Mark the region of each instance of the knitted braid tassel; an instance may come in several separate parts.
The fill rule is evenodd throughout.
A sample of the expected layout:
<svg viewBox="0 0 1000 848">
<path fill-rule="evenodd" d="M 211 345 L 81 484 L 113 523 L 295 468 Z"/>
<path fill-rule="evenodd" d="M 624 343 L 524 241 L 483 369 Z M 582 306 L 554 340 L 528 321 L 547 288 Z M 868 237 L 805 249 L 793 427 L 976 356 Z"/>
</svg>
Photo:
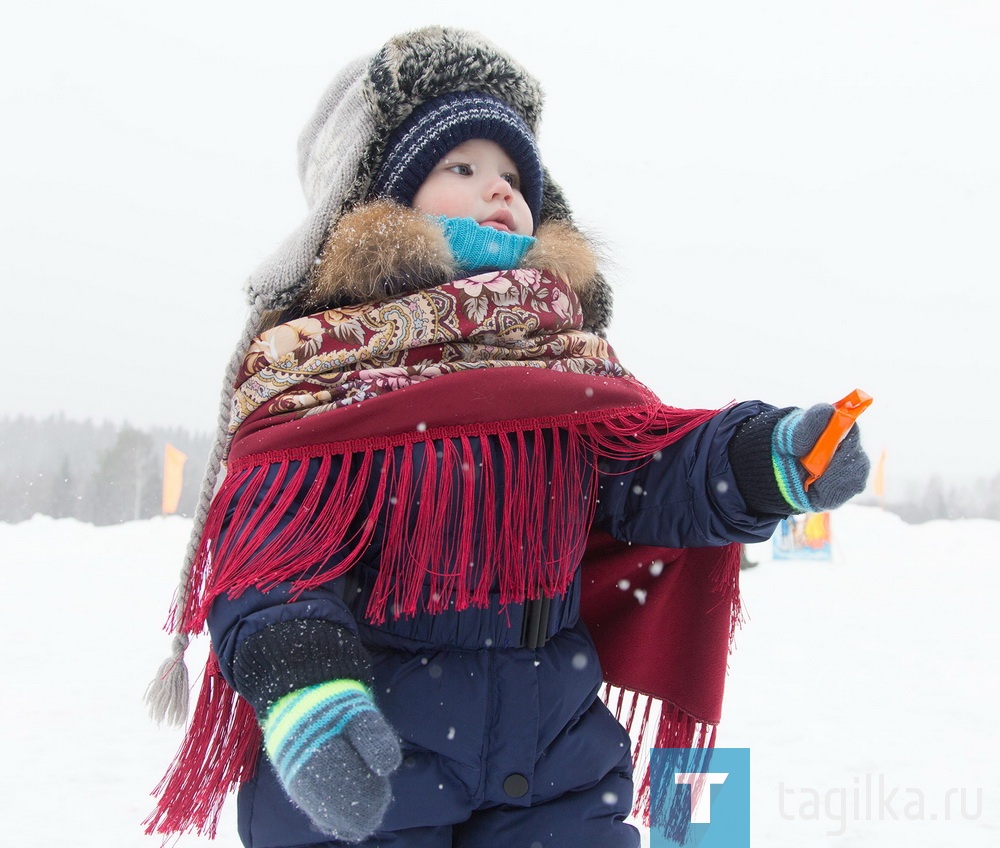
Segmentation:
<svg viewBox="0 0 1000 848">
<path fill-rule="evenodd" d="M 184 656 L 190 640 L 182 612 L 188 607 L 189 578 L 198 550 L 212 500 L 223 466 L 226 440 L 231 414 L 232 387 L 246 351 L 255 337 L 259 334 L 265 309 L 263 297 L 257 295 L 251 305 L 242 336 L 227 367 L 221 391 L 215 441 L 207 462 L 191 532 L 173 603 L 171 608 L 180 612 L 179 616 L 171 614 L 164 629 L 174 634 L 170 655 L 160 665 L 156 675 L 148 686 L 144 697 L 151 717 L 158 724 L 184 725 L 189 712 L 190 679 Z"/>
<path fill-rule="evenodd" d="M 145 696 L 150 715 L 159 724 L 166 723 L 174 725 L 183 725 L 187 718 L 189 706 L 189 674 L 183 657 L 190 639 L 186 634 L 178 633 L 174 637 L 170 656 L 162 662 L 156 675 L 147 689 Z"/>
</svg>

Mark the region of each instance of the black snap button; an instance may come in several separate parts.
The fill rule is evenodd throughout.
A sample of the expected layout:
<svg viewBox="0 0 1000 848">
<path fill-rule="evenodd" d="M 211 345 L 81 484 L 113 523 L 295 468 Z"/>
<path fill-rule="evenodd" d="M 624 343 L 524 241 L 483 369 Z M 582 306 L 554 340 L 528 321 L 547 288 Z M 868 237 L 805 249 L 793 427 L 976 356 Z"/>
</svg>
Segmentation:
<svg viewBox="0 0 1000 848">
<path fill-rule="evenodd" d="M 527 778 L 521 774 L 515 773 L 510 775 L 504 780 L 503 787 L 505 793 L 510 797 L 515 798 L 519 798 L 523 796 L 527 793 L 529 786 Z"/>
</svg>

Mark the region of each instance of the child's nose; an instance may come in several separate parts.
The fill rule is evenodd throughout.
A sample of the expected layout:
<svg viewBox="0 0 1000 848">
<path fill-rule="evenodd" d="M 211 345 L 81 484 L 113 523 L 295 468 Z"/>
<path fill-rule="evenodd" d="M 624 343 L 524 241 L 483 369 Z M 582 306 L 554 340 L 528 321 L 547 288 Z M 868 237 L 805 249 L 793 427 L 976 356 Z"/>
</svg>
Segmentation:
<svg viewBox="0 0 1000 848">
<path fill-rule="evenodd" d="M 488 182 L 487 190 L 491 198 L 495 198 L 499 197 L 509 201 L 513 198 L 513 190 L 510 182 L 499 175 L 494 176 Z"/>
</svg>

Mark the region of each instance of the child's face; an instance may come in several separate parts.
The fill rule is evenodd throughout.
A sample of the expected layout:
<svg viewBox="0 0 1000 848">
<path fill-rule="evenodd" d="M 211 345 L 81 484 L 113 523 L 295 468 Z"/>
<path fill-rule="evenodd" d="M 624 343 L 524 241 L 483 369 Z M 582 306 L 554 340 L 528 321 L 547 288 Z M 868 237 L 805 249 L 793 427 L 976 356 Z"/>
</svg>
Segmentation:
<svg viewBox="0 0 1000 848">
<path fill-rule="evenodd" d="M 529 208 L 519 190 L 519 175 L 515 163 L 497 143 L 483 139 L 472 139 L 454 148 L 440 160 L 419 188 L 413 200 L 413 208 L 423 213 L 458 218 L 472 217 L 478 224 L 521 235 L 532 235 L 534 225 Z"/>
</svg>

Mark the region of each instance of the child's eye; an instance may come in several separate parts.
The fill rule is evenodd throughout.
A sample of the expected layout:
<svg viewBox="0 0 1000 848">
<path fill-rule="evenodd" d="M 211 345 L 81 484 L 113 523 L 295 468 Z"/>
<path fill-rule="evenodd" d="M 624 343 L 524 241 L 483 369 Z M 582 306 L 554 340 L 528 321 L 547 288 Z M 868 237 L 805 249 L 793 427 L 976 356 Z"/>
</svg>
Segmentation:
<svg viewBox="0 0 1000 848">
<path fill-rule="evenodd" d="M 507 181 L 514 189 L 520 189 L 520 181 L 518 173 L 505 173 L 501 175 L 503 179 Z"/>
<path fill-rule="evenodd" d="M 453 163 L 448 166 L 448 170 L 453 172 L 461 176 L 472 176 L 473 170 L 471 165 L 463 163 Z"/>
</svg>

